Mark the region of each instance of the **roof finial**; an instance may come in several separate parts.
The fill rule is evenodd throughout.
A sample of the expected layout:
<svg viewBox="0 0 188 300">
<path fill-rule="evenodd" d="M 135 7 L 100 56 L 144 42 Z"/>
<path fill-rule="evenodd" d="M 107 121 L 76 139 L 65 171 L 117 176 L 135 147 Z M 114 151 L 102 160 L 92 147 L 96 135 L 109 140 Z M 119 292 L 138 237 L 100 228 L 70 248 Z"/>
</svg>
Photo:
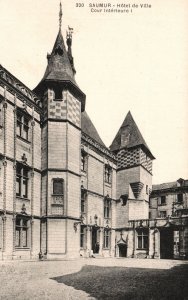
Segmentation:
<svg viewBox="0 0 188 300">
<path fill-rule="evenodd" d="M 62 18 L 63 13 L 62 12 L 62 5 L 60 0 L 60 5 L 59 18 L 59 30 L 61 30 Z"/>
</svg>

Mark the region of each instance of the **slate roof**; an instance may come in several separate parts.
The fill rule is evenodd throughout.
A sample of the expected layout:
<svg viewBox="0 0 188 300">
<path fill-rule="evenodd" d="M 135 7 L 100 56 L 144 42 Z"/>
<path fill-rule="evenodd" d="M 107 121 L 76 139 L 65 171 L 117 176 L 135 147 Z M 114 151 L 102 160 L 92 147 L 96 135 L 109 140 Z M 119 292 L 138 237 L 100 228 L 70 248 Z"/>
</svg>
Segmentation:
<svg viewBox="0 0 188 300">
<path fill-rule="evenodd" d="M 177 181 L 173 182 L 158 184 L 152 185 L 152 191 L 163 190 L 169 189 L 172 188 L 176 188 L 177 186 Z"/>
<path fill-rule="evenodd" d="M 76 86 L 76 82 L 74 78 L 73 72 L 68 56 L 66 49 L 61 31 L 62 30 L 59 30 L 53 49 L 51 55 L 48 55 L 48 63 L 44 76 L 42 80 L 52 80 L 59 81 L 57 80 L 66 81 L 71 81 Z"/>
<path fill-rule="evenodd" d="M 67 51 L 65 46 L 63 36 L 60 28 L 53 49 L 51 53 L 47 55 L 48 60 L 48 64 L 47 65 L 46 70 L 42 79 L 39 83 L 35 88 L 34 91 L 39 95 L 43 94 L 46 85 L 45 84 L 49 82 L 56 83 L 63 83 L 70 87 L 71 91 L 75 94 L 75 92 L 79 100 L 81 100 L 82 106 L 82 112 L 85 108 L 85 98 L 86 98 L 85 94 L 81 91 L 76 82 L 74 76 L 74 72 L 69 59 Z"/>
<path fill-rule="evenodd" d="M 81 118 L 81 129 L 82 131 L 93 139 L 101 145 L 105 147 L 106 149 L 106 147 L 99 135 L 96 129 L 88 115 L 86 111 L 84 111 L 83 113 L 82 111 Z"/>
<path fill-rule="evenodd" d="M 135 147 L 138 146 L 144 146 L 145 149 L 151 157 L 153 160 L 154 158 L 154 157 L 151 152 L 145 141 L 132 116 L 130 111 L 129 111 L 122 124 L 111 145 L 110 148 L 111 151 L 117 151 L 120 149 L 125 147 L 125 145 L 122 145 L 121 136 L 123 130 L 125 129 L 125 134 L 127 134 L 127 140 L 126 147 L 129 148 Z"/>
</svg>

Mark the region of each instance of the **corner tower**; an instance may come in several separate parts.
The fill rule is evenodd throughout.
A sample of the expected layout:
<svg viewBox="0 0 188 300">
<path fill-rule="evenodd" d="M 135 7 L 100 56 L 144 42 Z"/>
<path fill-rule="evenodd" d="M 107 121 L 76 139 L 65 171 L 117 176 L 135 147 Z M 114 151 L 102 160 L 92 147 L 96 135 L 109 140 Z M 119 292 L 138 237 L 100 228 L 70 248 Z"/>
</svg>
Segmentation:
<svg viewBox="0 0 188 300">
<path fill-rule="evenodd" d="M 79 232 L 76 231 L 74 224 L 80 221 L 80 160 L 81 138 L 81 113 L 85 108 L 85 95 L 79 88 L 75 80 L 75 71 L 71 48 L 72 44 L 72 29 L 69 28 L 67 34 L 67 42 L 68 50 L 66 49 L 61 31 L 62 13 L 61 5 L 60 3 L 59 22 L 59 31 L 51 54 L 47 55 L 48 64 L 44 76 L 34 91 L 41 97 L 43 106 L 42 133 L 42 189 L 41 212 L 42 216 L 41 227 L 42 232 L 41 237 L 41 251 L 46 254 L 48 258 L 52 257 L 75 256 L 79 256 Z"/>
<path fill-rule="evenodd" d="M 117 227 L 121 228 L 127 226 L 129 220 L 148 219 L 149 215 L 149 197 L 152 187 L 152 161 L 154 157 L 142 136 L 130 112 L 129 111 L 118 132 L 111 145 L 110 148 L 117 156 L 117 199 L 120 199 L 122 205 L 117 208 Z"/>
</svg>

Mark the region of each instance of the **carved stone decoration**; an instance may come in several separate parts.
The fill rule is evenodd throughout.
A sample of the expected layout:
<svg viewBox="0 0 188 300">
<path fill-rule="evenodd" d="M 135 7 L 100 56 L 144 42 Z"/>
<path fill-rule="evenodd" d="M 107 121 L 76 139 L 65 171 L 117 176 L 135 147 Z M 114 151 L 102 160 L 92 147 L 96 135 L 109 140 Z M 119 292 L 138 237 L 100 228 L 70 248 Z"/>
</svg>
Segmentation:
<svg viewBox="0 0 188 300">
<path fill-rule="evenodd" d="M 23 108 L 26 112 L 27 109 L 27 105 L 26 101 L 23 101 Z"/>
<path fill-rule="evenodd" d="M 97 225 L 98 216 L 95 214 L 94 219 L 95 221 L 95 225 Z"/>
<path fill-rule="evenodd" d="M 21 209 L 21 214 L 23 214 L 27 215 L 26 211 L 26 207 L 24 202 Z"/>
<path fill-rule="evenodd" d="M 22 158 L 21 156 L 23 163 L 25 163 L 26 165 L 27 159 L 26 154 L 24 152 L 22 156 Z"/>
<path fill-rule="evenodd" d="M 137 199 L 144 185 L 142 182 L 133 182 L 135 183 L 130 183 L 132 190 L 136 199 Z"/>
</svg>

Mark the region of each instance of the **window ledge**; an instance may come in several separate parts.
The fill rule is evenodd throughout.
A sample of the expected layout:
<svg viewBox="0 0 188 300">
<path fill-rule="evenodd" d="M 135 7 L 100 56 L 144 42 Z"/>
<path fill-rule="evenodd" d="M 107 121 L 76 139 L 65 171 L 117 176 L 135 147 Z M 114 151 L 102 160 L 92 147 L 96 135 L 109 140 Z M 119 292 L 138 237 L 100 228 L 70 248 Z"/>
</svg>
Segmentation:
<svg viewBox="0 0 188 300">
<path fill-rule="evenodd" d="M 136 250 L 144 250 L 145 251 L 149 249 L 145 248 L 136 248 Z"/>
<path fill-rule="evenodd" d="M 106 181 L 105 180 L 105 185 L 109 186 L 110 188 L 112 184 L 113 183 L 110 183 Z"/>
<path fill-rule="evenodd" d="M 16 196 L 16 199 L 30 202 L 30 199 L 24 197 L 18 196 Z"/>
<path fill-rule="evenodd" d="M 27 251 L 31 250 L 30 249 L 29 247 L 15 247 L 15 250 L 22 251 L 26 250 Z"/>
<path fill-rule="evenodd" d="M 17 138 L 23 141 L 28 144 L 31 144 L 31 142 L 24 138 L 18 135 L 17 134 Z"/>
<path fill-rule="evenodd" d="M 158 206 L 166 206 L 168 204 L 166 203 L 162 204 L 158 204 Z"/>
</svg>

